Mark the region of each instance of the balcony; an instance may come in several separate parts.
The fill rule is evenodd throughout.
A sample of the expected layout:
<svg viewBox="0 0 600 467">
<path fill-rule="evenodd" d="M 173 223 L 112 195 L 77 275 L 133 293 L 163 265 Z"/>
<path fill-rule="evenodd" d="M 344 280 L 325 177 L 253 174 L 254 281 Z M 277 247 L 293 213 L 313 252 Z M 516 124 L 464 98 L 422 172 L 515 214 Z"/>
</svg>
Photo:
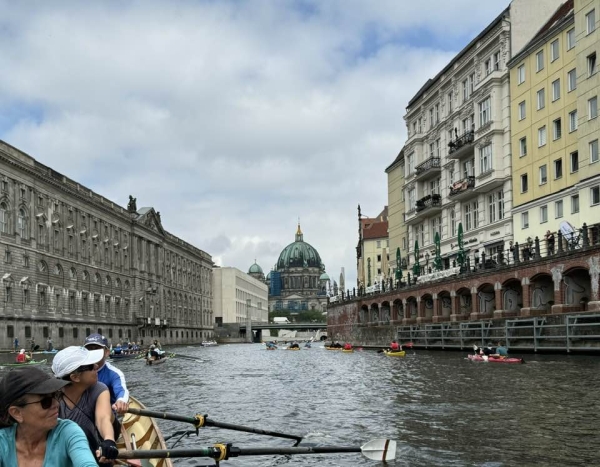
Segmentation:
<svg viewBox="0 0 600 467">
<path fill-rule="evenodd" d="M 458 200 L 470 197 L 474 195 L 475 180 L 475 176 L 469 176 L 465 178 L 452 184 L 449 189 L 450 189 L 449 197 L 454 200 Z"/>
<path fill-rule="evenodd" d="M 434 176 L 439 174 L 441 170 L 441 159 L 438 157 L 431 157 L 424 162 L 417 166 L 415 171 L 417 179 L 422 179 L 426 178 L 430 176 Z"/>
<path fill-rule="evenodd" d="M 429 195 L 422 198 L 416 202 L 416 212 L 420 213 L 426 210 L 433 211 L 437 211 L 441 209 L 442 203 L 441 199 L 441 195 L 437 194 Z"/>
<path fill-rule="evenodd" d="M 449 149 L 448 158 L 453 159 L 459 159 L 465 156 L 473 153 L 474 149 L 474 132 L 475 131 L 471 130 L 466 132 L 461 136 L 451 141 L 448 145 Z"/>
</svg>

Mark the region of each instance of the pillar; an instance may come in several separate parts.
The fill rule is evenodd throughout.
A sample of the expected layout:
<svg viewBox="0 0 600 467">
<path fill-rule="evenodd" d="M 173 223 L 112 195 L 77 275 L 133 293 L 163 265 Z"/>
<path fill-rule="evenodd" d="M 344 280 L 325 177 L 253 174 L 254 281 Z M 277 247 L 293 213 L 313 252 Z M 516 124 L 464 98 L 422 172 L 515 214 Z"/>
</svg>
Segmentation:
<svg viewBox="0 0 600 467">
<path fill-rule="evenodd" d="M 471 290 L 471 309 L 470 318 L 471 320 L 475 320 L 479 319 L 479 305 L 477 293 L 477 290 L 474 286 Z"/>
<path fill-rule="evenodd" d="M 551 269 L 554 286 L 554 304 L 551 308 L 551 313 L 558 313 L 562 312 L 563 305 L 564 301 L 563 298 L 563 294 L 561 286 L 562 278 L 562 273 L 564 269 L 564 264 L 560 264 Z"/>
<path fill-rule="evenodd" d="M 591 286 L 591 295 L 587 310 L 595 312 L 600 312 L 600 295 L 599 291 L 600 275 L 600 256 L 589 257 L 587 261 L 589 266 L 589 270 Z"/>
</svg>

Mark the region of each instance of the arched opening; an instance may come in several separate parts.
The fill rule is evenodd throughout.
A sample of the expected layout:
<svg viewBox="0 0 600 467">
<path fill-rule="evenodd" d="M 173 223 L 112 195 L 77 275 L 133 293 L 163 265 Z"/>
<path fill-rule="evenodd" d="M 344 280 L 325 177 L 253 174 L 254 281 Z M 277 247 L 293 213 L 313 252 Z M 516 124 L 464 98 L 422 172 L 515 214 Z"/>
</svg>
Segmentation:
<svg viewBox="0 0 600 467">
<path fill-rule="evenodd" d="M 490 315 L 494 312 L 496 308 L 495 303 L 495 293 L 493 284 L 487 283 L 480 286 L 477 293 L 479 312 L 481 314 Z"/>
<path fill-rule="evenodd" d="M 514 279 L 512 279 L 505 282 L 502 286 L 502 303 L 503 311 L 509 313 L 519 313 L 523 305 L 522 288 L 521 281 Z"/>
</svg>

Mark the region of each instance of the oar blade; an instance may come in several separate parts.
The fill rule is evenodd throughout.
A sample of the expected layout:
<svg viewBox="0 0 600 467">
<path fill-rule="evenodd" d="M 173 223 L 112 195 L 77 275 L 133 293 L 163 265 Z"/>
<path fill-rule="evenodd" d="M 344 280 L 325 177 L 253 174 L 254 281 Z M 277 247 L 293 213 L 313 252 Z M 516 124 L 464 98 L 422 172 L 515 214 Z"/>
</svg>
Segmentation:
<svg viewBox="0 0 600 467">
<path fill-rule="evenodd" d="M 373 460 L 383 461 L 394 460 L 396 455 L 396 448 L 397 444 L 395 440 L 381 439 L 374 439 L 361 446 L 361 453 L 366 457 Z"/>
</svg>

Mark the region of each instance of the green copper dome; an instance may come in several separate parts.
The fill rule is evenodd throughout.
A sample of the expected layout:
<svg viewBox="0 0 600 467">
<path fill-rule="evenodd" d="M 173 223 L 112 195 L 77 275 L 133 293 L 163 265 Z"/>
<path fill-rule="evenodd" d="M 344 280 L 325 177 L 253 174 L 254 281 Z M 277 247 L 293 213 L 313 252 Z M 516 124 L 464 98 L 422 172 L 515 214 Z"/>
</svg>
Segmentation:
<svg viewBox="0 0 600 467">
<path fill-rule="evenodd" d="M 262 268 L 255 262 L 249 269 L 247 274 L 258 273 L 262 274 L 263 272 Z"/>
<path fill-rule="evenodd" d="M 319 278 L 319 280 L 330 280 L 330 278 L 327 273 L 324 272 Z"/>
<path fill-rule="evenodd" d="M 300 267 L 306 267 L 319 268 L 323 271 L 324 267 L 319 254 L 316 249 L 309 244 L 303 241 L 303 235 L 299 224 L 296 236 L 296 241 L 290 244 L 284 248 L 279 257 L 277 264 L 277 270 L 281 270 L 289 268 Z"/>
</svg>

